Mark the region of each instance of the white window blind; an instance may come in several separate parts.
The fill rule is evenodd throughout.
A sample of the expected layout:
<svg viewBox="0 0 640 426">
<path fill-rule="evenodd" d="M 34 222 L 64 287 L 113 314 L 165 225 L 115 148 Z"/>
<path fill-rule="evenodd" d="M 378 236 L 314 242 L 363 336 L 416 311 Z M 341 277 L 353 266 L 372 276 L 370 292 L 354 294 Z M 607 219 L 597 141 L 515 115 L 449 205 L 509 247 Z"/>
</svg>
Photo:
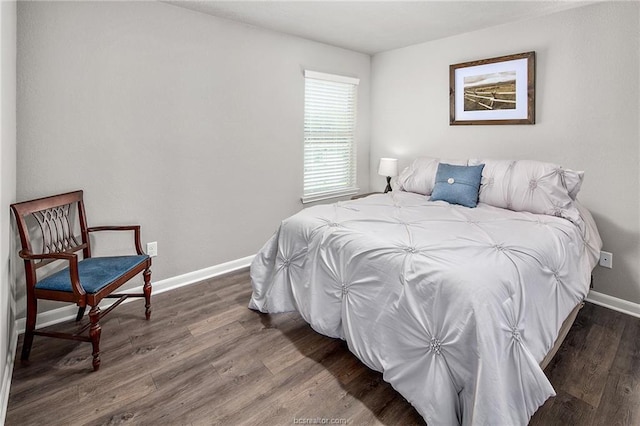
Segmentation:
<svg viewBox="0 0 640 426">
<path fill-rule="evenodd" d="M 302 199 L 303 203 L 344 195 L 357 194 L 356 181 L 356 145 L 355 140 L 357 89 L 359 79 L 305 70 L 304 161 L 304 193 Z"/>
</svg>

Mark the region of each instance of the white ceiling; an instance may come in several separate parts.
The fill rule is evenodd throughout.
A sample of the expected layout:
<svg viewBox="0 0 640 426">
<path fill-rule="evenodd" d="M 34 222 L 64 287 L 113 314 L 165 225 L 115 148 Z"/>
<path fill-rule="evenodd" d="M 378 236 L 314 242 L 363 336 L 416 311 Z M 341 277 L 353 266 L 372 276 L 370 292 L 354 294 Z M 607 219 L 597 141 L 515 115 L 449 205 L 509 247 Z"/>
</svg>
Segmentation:
<svg viewBox="0 0 640 426">
<path fill-rule="evenodd" d="M 253 1 L 216 1 L 175 0 L 166 2 L 177 6 L 212 15 L 368 54 L 372 54 L 494 26 L 509 22 L 531 18 L 589 4 L 594 2 L 548 0 L 544 1 L 484 1 L 480 0 L 462 1 L 341 1 L 337 0 L 321 1 L 275 1 L 271 0 Z"/>
</svg>

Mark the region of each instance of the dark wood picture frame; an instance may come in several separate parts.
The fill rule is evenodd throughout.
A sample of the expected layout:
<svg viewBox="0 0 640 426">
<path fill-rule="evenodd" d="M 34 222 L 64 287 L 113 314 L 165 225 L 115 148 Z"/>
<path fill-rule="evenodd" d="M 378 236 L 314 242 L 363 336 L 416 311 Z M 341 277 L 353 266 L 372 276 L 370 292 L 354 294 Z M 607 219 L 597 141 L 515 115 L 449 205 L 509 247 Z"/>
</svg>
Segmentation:
<svg viewBox="0 0 640 426">
<path fill-rule="evenodd" d="M 489 125 L 512 124 L 535 124 L 535 51 L 522 53 L 450 65 L 450 125 Z"/>
</svg>

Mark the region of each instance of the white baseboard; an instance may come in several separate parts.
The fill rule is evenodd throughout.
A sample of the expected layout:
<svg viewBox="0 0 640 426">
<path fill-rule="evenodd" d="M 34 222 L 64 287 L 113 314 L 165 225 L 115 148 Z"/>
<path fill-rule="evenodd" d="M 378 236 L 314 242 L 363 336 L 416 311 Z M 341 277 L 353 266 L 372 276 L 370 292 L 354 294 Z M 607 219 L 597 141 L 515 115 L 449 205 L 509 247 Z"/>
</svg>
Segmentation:
<svg viewBox="0 0 640 426">
<path fill-rule="evenodd" d="M 640 304 L 631 302 L 608 295 L 591 290 L 587 296 L 586 301 L 629 315 L 640 318 Z"/>
<path fill-rule="evenodd" d="M 4 425 L 6 417 L 11 383 L 18 337 L 18 333 L 15 327 L 12 336 L 10 336 L 9 349 L 5 366 L 4 372 L 0 386 L 0 425 Z"/>
<path fill-rule="evenodd" d="M 168 291 L 241 269 L 250 266 L 255 255 L 251 255 L 244 258 L 238 259 L 181 275 L 152 283 L 153 287 L 153 295 L 159 294 Z M 70 305 L 64 307 L 44 312 L 38 314 L 36 323 L 38 328 L 46 327 L 61 322 L 75 318 L 78 308 L 74 305 Z M 17 334 L 24 333 L 26 322 L 26 318 L 18 318 L 15 323 L 15 329 Z M 126 292 L 142 292 L 142 285 L 128 290 Z M 135 299 L 129 298 L 123 303 L 126 303 Z M 104 307 L 110 306 L 105 302 Z"/>
</svg>

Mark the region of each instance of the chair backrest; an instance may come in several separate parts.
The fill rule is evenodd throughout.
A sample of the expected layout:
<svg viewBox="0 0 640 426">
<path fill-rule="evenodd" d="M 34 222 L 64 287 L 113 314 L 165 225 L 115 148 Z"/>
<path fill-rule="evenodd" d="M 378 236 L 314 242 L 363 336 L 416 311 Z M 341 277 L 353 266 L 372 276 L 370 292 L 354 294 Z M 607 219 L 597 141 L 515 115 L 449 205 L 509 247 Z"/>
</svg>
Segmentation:
<svg viewBox="0 0 640 426">
<path fill-rule="evenodd" d="M 14 213 L 22 245 L 22 254 L 34 254 L 32 243 L 41 238 L 42 252 L 36 254 L 65 253 L 73 253 L 83 249 L 84 259 L 91 256 L 83 198 L 83 190 L 12 204 L 11 208 Z M 49 259 L 34 261 L 25 259 L 25 266 L 29 266 L 34 269 L 44 266 L 56 259 Z M 30 232 L 28 221 L 29 216 L 33 217 L 38 224 L 42 236 L 34 235 L 38 233 Z M 75 210 L 80 228 L 80 236 L 73 235 L 76 227 L 72 216 L 74 212 L 73 205 L 78 206 Z"/>
</svg>

